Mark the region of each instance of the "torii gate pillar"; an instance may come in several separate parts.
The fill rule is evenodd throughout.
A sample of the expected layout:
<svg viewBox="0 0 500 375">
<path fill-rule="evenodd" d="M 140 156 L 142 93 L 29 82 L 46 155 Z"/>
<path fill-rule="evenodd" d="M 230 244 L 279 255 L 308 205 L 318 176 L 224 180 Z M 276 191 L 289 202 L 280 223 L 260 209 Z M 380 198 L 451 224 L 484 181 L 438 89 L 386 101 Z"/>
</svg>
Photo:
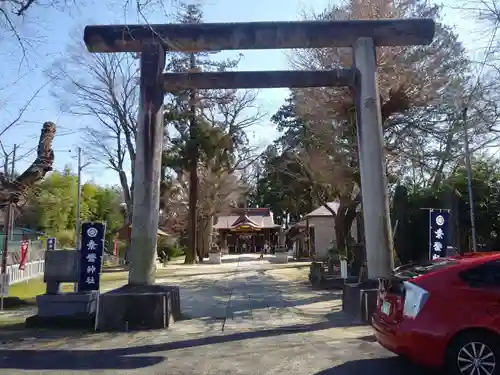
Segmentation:
<svg viewBox="0 0 500 375">
<path fill-rule="evenodd" d="M 357 136 L 362 195 L 362 206 L 365 232 L 366 258 L 368 269 L 368 279 L 374 279 L 388 276 L 394 267 L 393 257 L 394 251 L 391 231 L 388 191 L 388 185 L 386 171 L 385 152 L 381 114 L 381 106 L 376 74 L 376 52 L 374 43 L 372 38 L 359 38 L 353 46 L 354 59 L 355 65 L 359 72 L 358 83 L 355 87 L 356 96 Z"/>
</svg>

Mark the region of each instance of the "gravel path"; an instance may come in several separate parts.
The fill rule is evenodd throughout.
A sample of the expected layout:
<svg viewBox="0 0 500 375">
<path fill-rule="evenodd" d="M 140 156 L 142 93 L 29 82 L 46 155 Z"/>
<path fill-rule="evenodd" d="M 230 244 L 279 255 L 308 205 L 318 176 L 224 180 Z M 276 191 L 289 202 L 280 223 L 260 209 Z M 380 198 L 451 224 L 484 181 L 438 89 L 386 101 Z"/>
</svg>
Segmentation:
<svg viewBox="0 0 500 375">
<path fill-rule="evenodd" d="M 170 374 L 174 375 L 195 374 L 217 375 L 228 374 L 284 374 L 288 375 L 321 374 L 341 375 L 363 373 L 374 375 L 418 375 L 424 371 L 397 359 L 374 342 L 370 327 L 356 325 L 340 312 L 340 295 L 336 293 L 311 290 L 305 282 L 297 282 L 297 273 L 303 272 L 304 263 L 278 265 L 247 256 L 225 256 L 223 265 L 169 266 L 171 275 L 157 282 L 180 285 L 182 310 L 188 319 L 176 323 L 172 329 L 159 331 L 87 334 L 75 332 L 39 331 L 23 331 L 10 336 L 0 336 L 0 373 L 5 374 L 103 374 Z"/>
</svg>

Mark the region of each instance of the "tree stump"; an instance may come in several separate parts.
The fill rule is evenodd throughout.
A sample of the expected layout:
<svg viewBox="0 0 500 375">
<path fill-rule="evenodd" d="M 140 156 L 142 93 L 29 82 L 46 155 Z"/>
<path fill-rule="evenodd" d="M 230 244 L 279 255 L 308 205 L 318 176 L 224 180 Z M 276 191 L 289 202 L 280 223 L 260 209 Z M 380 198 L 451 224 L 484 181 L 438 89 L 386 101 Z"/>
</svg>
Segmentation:
<svg viewBox="0 0 500 375">
<path fill-rule="evenodd" d="M 310 268 L 309 279 L 313 287 L 319 287 L 324 279 L 324 271 L 323 264 L 320 262 L 312 262 L 310 266 Z"/>
</svg>

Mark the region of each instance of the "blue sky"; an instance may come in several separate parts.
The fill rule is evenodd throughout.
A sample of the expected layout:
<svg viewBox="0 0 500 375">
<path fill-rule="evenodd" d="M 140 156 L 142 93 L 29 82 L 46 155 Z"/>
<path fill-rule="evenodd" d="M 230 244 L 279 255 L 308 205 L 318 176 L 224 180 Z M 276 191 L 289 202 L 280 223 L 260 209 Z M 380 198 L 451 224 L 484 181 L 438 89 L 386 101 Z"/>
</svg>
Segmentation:
<svg viewBox="0 0 500 375">
<path fill-rule="evenodd" d="M 3 58 L 0 64 L 0 96 L 0 101 L 3 105 L 0 114 L 0 130 L 14 118 L 19 110 L 38 89 L 46 84 L 43 90 L 35 99 L 18 124 L 2 136 L 1 140 L 8 150 L 15 144 L 19 145 L 18 154 L 27 156 L 17 163 L 16 170 L 21 171 L 35 158 L 32 150 L 36 145 L 42 123 L 47 120 L 54 121 L 58 126 L 58 132 L 54 144 L 56 169 L 61 169 L 69 163 L 76 170 L 76 148 L 82 144 L 79 130 L 84 124 L 82 120 L 61 112 L 58 101 L 50 95 L 50 84 L 44 71 L 56 60 L 62 57 L 67 46 L 72 43 L 74 30 L 80 25 L 95 24 L 123 23 L 125 16 L 119 5 L 113 7 L 104 4 L 109 1 L 88 0 L 88 5 L 65 14 L 49 9 L 36 9 L 19 27 L 24 36 L 28 36 L 31 44 L 26 58 L 20 68 L 21 50 L 14 40 L 0 40 Z M 297 20 L 304 9 L 322 10 L 329 2 L 324 0 L 255 0 L 238 2 L 230 0 L 202 0 L 206 22 L 223 22 Z M 269 123 L 268 119 L 282 103 L 287 93 L 286 89 L 261 90 L 258 101 L 263 111 L 269 114 L 254 130 L 253 141 L 259 144 L 272 141 L 277 133 Z M 288 69 L 287 58 L 283 51 L 241 51 L 244 55 L 239 67 L 240 70 L 271 70 Z M 445 22 L 456 27 L 464 42 L 474 56 L 480 53 L 475 42 L 474 25 L 463 13 L 445 6 Z M 117 179 L 114 172 L 104 169 L 101 165 L 92 164 L 84 169 L 84 180 L 93 180 L 102 184 L 117 184 Z M 162 13 L 149 17 L 150 22 L 165 23 L 165 17 Z M 136 23 L 137 19 L 133 14 L 127 14 L 127 22 Z"/>
</svg>

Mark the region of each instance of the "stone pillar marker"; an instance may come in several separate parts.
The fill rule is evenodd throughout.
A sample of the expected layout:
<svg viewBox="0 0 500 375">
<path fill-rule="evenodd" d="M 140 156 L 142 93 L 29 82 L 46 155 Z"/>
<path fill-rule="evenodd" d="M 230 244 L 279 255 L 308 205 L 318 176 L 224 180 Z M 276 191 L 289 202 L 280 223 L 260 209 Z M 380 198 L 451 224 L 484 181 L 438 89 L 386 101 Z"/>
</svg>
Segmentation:
<svg viewBox="0 0 500 375">
<path fill-rule="evenodd" d="M 376 77 L 376 59 L 374 50 L 376 46 L 404 46 L 430 44 L 434 36 L 435 24 L 432 19 L 390 19 L 377 20 L 273 22 L 142 25 L 104 25 L 86 26 L 84 34 L 84 39 L 89 52 L 141 52 L 141 103 L 134 177 L 132 237 L 131 257 L 133 261 L 128 283 L 133 286 L 147 286 L 154 283 L 154 261 L 156 250 L 156 233 L 158 221 L 158 206 L 162 135 L 162 90 L 174 92 L 180 89 L 224 89 L 247 88 L 349 86 L 356 92 L 358 137 L 361 177 L 363 193 L 363 208 L 369 278 L 387 277 L 392 271 L 392 247 L 380 108 Z M 323 48 L 330 47 L 353 47 L 356 65 L 350 69 L 338 69 L 326 72 L 316 71 L 169 73 L 161 74 L 165 63 L 164 51 L 187 52 L 205 52 L 226 50 L 261 49 Z"/>
</svg>

